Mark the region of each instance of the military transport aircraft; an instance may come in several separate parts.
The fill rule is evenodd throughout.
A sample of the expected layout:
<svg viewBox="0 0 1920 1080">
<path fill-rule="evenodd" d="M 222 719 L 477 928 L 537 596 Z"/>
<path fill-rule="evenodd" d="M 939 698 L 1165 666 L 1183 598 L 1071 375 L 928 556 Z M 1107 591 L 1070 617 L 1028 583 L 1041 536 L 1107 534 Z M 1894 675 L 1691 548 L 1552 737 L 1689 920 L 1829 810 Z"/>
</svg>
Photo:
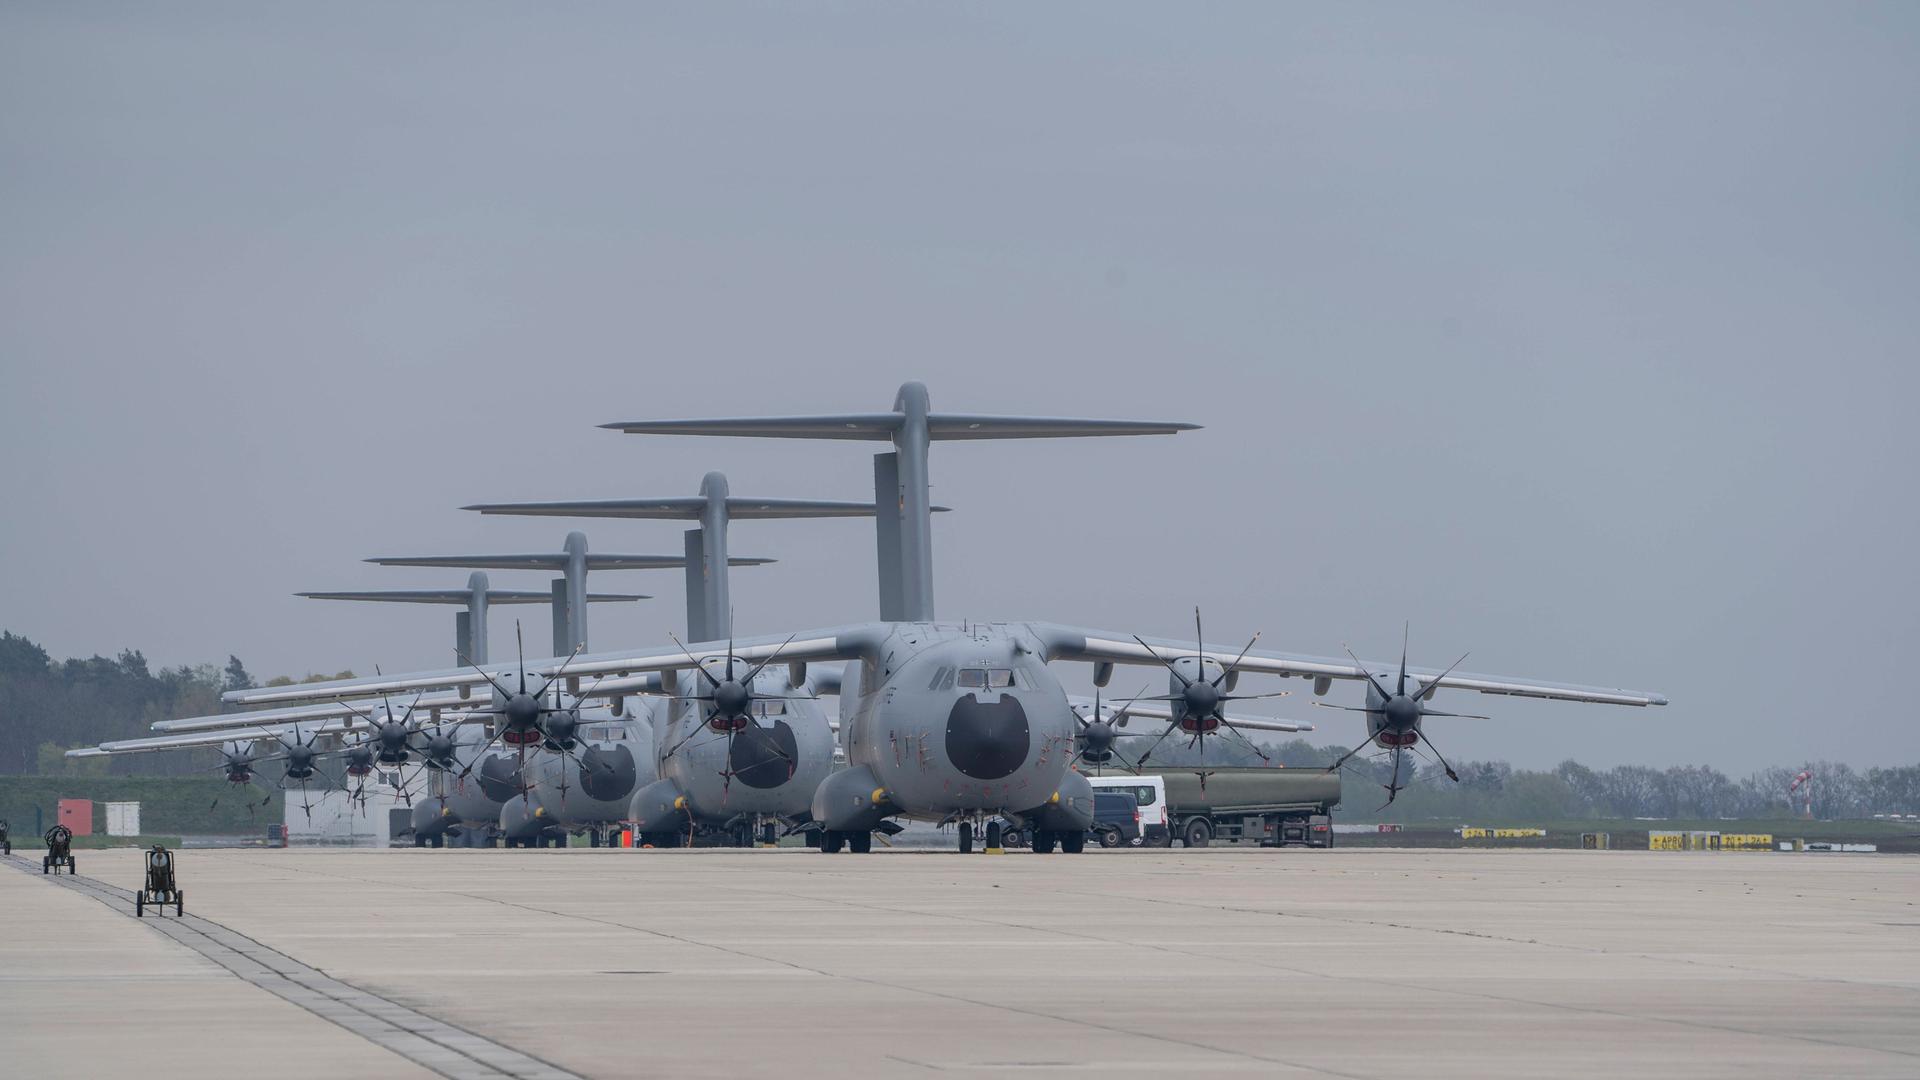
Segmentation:
<svg viewBox="0 0 1920 1080">
<path fill-rule="evenodd" d="M 702 660 L 707 675 L 698 675 L 691 658 L 678 679 L 648 683 L 643 692 L 664 695 L 642 703 L 654 733 L 652 776 L 622 809 L 648 844 L 672 847 L 702 836 L 717 836 L 741 847 L 808 822 L 813 793 L 834 765 L 835 735 L 817 696 L 838 692 L 837 672 L 819 671 L 797 677 L 787 666 L 760 665 L 752 677 L 755 703 L 738 716 L 720 717 L 704 698 L 716 683 L 737 681 L 752 664 L 736 661 L 731 675 L 723 656 Z M 483 504 L 465 508 L 489 515 L 552 516 L 698 521 L 700 526 L 685 533 L 687 627 L 691 639 L 725 640 L 733 634 L 729 547 L 733 520 L 874 517 L 878 511 L 873 502 L 735 497 L 723 472 L 705 474 L 697 495 L 687 497 Z M 557 779 L 581 784 L 567 774 L 565 759 L 534 763 L 538 794 L 551 798 Z"/>
<path fill-rule="evenodd" d="M 1241 675 L 1309 678 L 1320 695 L 1336 680 L 1370 680 L 1371 663 L 1245 649 L 1235 653 L 1127 633 L 1040 622 L 940 622 L 934 612 L 928 454 L 933 441 L 1170 434 L 1195 426 L 1171 422 L 987 416 L 933 412 L 924 386 L 908 382 L 888 412 L 823 416 L 626 422 L 606 426 L 631 433 L 862 440 L 893 444 L 875 459 L 876 504 L 899 511 L 877 517 L 882 620 L 733 642 L 709 641 L 685 649 L 627 650 L 545 659 L 526 666 L 539 677 L 704 670 L 710 675 L 709 716 L 723 724 L 751 718 L 757 687 L 734 674 L 761 665 L 847 661 L 839 697 L 849 765 L 821 783 L 811 806 L 826 850 L 868 851 L 873 830 L 896 815 L 933 822 L 988 821 L 988 847 L 997 845 L 1001 816 L 1033 831 L 1035 851 L 1078 851 L 1091 818 L 1091 787 L 1071 766 L 1079 726 L 1067 694 L 1048 665 L 1057 660 L 1094 663 L 1097 682 L 1105 682 L 1116 663 L 1167 669 L 1171 729 L 1201 740 L 1228 725 L 1223 708 Z M 1638 706 L 1666 704 L 1660 694 L 1492 676 L 1410 670 L 1426 700 L 1442 689 Z M 458 669 L 302 686 L 230 692 L 227 700 L 247 704 L 479 685 L 492 674 Z M 714 656 L 733 664 L 731 672 L 715 671 Z"/>
</svg>

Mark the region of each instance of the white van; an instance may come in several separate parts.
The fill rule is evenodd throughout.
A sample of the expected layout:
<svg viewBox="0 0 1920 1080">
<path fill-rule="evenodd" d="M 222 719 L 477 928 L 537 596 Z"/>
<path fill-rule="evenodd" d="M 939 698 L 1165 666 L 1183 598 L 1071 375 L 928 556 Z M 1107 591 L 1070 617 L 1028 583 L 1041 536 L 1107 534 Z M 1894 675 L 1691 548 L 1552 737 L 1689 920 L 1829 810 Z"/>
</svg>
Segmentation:
<svg viewBox="0 0 1920 1080">
<path fill-rule="evenodd" d="M 1086 776 L 1089 783 L 1096 791 L 1109 790 L 1126 791 L 1134 796 L 1139 806 L 1141 837 L 1140 843 L 1146 846 L 1169 847 L 1172 840 L 1164 778 L 1157 775 L 1122 775 Z"/>
</svg>

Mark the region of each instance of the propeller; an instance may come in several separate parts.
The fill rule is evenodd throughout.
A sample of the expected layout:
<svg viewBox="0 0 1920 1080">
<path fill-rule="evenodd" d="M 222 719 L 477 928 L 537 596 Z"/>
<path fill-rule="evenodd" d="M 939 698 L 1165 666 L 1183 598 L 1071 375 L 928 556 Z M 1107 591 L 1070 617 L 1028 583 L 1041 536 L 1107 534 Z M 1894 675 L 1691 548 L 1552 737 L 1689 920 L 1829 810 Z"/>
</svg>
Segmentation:
<svg viewBox="0 0 1920 1080">
<path fill-rule="evenodd" d="M 521 624 L 516 620 L 516 645 L 519 659 L 516 690 L 509 690 L 464 655 L 460 658 L 482 676 L 498 695 L 500 703 L 496 708 L 473 710 L 475 714 L 500 716 L 502 721 L 481 747 L 471 762 L 460 771 L 459 778 L 463 781 L 483 759 L 495 741 L 502 741 L 518 747 L 523 778 L 527 745 L 549 741 L 554 737 L 556 719 L 569 743 L 578 724 L 577 707 L 565 706 L 557 689 L 551 707 L 545 703 L 548 690 L 559 686 L 567 668 L 580 653 L 582 647 L 577 645 L 555 672 L 536 690 L 529 690 Z M 530 786 L 523 782 L 521 790 L 523 800 L 529 798 Z"/>
<path fill-rule="evenodd" d="M 1197 678 L 1189 678 L 1180 668 L 1136 635 L 1134 640 L 1169 671 L 1178 684 L 1178 691 L 1144 700 L 1165 700 L 1180 706 L 1178 717 L 1135 763 L 1142 766 L 1164 740 L 1177 729 L 1190 735 L 1190 746 L 1198 745 L 1204 762 L 1204 739 L 1223 728 L 1239 736 L 1264 761 L 1270 762 L 1269 757 L 1225 716 L 1224 708 L 1227 702 L 1287 696 L 1289 691 L 1241 695 L 1224 689 L 1261 635 L 1257 631 L 1234 660 L 1210 680 L 1205 675 L 1205 650 L 1201 611 L 1195 607 Z"/>
<path fill-rule="evenodd" d="M 704 682 L 703 692 L 690 695 L 673 695 L 676 699 L 697 702 L 706 706 L 703 721 L 672 747 L 665 756 L 670 757 L 700 731 L 706 728 L 726 736 L 725 767 L 719 772 L 723 779 L 723 806 L 730 793 L 731 781 L 736 772 L 733 766 L 734 743 L 740 733 L 755 722 L 753 706 L 756 696 L 786 699 L 813 695 L 760 695 L 754 689 L 755 679 L 784 652 L 798 634 L 791 635 L 764 659 L 750 666 L 743 675 L 737 674 L 734 640 L 730 629 L 723 677 L 714 675 L 676 636 L 668 635 L 692 663 L 693 669 Z M 797 770 L 797 762 L 770 740 L 759 740 L 763 747 L 786 761 L 789 780 Z"/>
<path fill-rule="evenodd" d="M 1471 654 L 1465 653 L 1437 676 L 1423 681 L 1414 677 L 1414 691 L 1407 692 L 1410 624 L 1403 626 L 1403 648 L 1394 688 L 1390 691 L 1347 646 L 1343 647 L 1368 685 L 1370 692 L 1365 706 L 1345 706 L 1316 702 L 1315 706 L 1367 714 L 1370 728 L 1369 737 L 1330 765 L 1328 771 L 1337 770 L 1356 754 L 1370 745 L 1377 745 L 1389 751 L 1392 758 L 1392 773 L 1387 788 L 1389 806 L 1402 789 L 1400 763 L 1403 752 L 1413 749 L 1424 741 L 1449 780 L 1459 783 L 1458 775 L 1423 730 L 1422 721 L 1430 716 L 1489 719 L 1484 716 L 1434 710 L 1427 706 L 1440 685 Z"/>
<path fill-rule="evenodd" d="M 307 822 L 311 824 L 311 807 L 308 785 L 316 770 L 315 764 L 318 753 L 312 746 L 319 733 L 317 727 L 309 736 L 302 737 L 297 720 L 291 728 L 292 741 L 285 744 L 284 753 L 259 760 L 263 762 L 281 760 L 286 762 L 285 771 L 277 786 L 284 791 L 288 780 L 298 781 L 303 797 L 303 807 Z"/>
<path fill-rule="evenodd" d="M 1096 684 L 1091 718 L 1076 717 L 1079 723 L 1077 759 L 1098 766 L 1114 760 L 1118 757 L 1115 747 L 1119 734 L 1115 729 L 1126 725 L 1129 712 L 1134 704 L 1145 696 L 1147 687 L 1128 700 L 1111 717 L 1103 716 L 1101 704 L 1101 688 Z M 1122 766 L 1127 763 L 1121 758 Z"/>
</svg>

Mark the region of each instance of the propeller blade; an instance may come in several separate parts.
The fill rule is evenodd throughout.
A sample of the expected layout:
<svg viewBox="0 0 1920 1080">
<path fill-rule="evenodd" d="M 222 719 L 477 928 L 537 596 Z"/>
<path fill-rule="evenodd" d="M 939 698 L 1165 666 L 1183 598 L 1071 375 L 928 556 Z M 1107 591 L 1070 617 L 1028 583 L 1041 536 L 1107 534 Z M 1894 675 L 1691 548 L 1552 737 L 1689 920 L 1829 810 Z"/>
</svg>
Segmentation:
<svg viewBox="0 0 1920 1080">
<path fill-rule="evenodd" d="M 1489 716 L 1474 714 L 1465 714 L 1448 712 L 1430 711 L 1423 711 L 1423 716 L 1433 717 L 1466 718 L 1488 720 L 1493 719 Z"/>
<path fill-rule="evenodd" d="M 789 636 L 771 655 L 752 668 L 741 682 L 751 687 L 753 679 L 763 670 L 777 659 L 779 655 L 797 636 L 797 632 Z M 731 653 L 731 641 L 729 647 Z"/>
<path fill-rule="evenodd" d="M 1235 671 L 1261 635 L 1257 631 L 1230 666 L 1224 669 L 1220 675 L 1211 684 L 1217 688 Z"/>
<path fill-rule="evenodd" d="M 1239 737 L 1243 743 L 1257 755 L 1265 765 L 1272 765 L 1272 759 L 1249 737 L 1230 721 L 1222 717 L 1220 721 L 1222 725 Z"/>
<path fill-rule="evenodd" d="M 1190 680 L 1177 669 L 1172 662 L 1159 655 L 1156 651 L 1135 634 L 1133 639 L 1154 658 L 1162 663 L 1181 683 L 1183 688 L 1192 684 Z"/>
<path fill-rule="evenodd" d="M 543 698 L 548 688 L 553 686 L 559 682 L 563 676 L 566 669 L 580 653 L 583 646 L 577 644 L 573 650 L 562 663 L 553 676 L 550 677 L 535 696 L 537 698 Z"/>
<path fill-rule="evenodd" d="M 1134 766 L 1136 770 L 1143 766 L 1157 748 L 1178 727 L 1178 723 L 1170 723 L 1166 729 L 1136 760 Z"/>
<path fill-rule="evenodd" d="M 1410 635 L 1410 621 L 1403 625 L 1403 651 L 1400 665 L 1397 688 L 1397 693 L 1404 696 L 1407 673 L 1408 643 Z"/>
<path fill-rule="evenodd" d="M 461 661 L 483 676 L 492 688 L 504 698 L 512 697 L 511 692 L 501 685 L 488 673 L 475 664 L 464 654 L 460 654 Z M 492 712 L 495 710 L 472 710 L 478 712 Z"/>
<path fill-rule="evenodd" d="M 502 732 L 495 732 L 485 741 L 465 768 L 460 771 L 459 779 L 463 780 L 471 773 L 473 769 L 481 763 L 490 747 L 498 740 Z"/>
<path fill-rule="evenodd" d="M 695 671 L 706 679 L 710 687 L 716 687 L 720 686 L 720 681 L 707 671 L 701 663 L 680 640 L 676 635 L 669 631 L 668 636 L 682 651 L 689 658 Z"/>
<path fill-rule="evenodd" d="M 1290 696 L 1291 691 L 1282 691 L 1244 695 L 1224 695 L 1220 698 L 1220 702 L 1252 700 Z"/>
<path fill-rule="evenodd" d="M 524 642 L 521 623 L 517 618 L 515 622 L 516 632 L 516 642 L 518 657 L 518 668 L 519 690 L 521 694 L 526 694 L 526 673 L 524 659 Z"/>
<path fill-rule="evenodd" d="M 1151 686 L 1143 686 L 1142 690 L 1133 697 L 1127 700 L 1115 714 L 1111 722 L 1114 727 L 1124 726 L 1125 721 L 1129 716 L 1130 710 L 1135 703 L 1145 699 L 1144 695 Z"/>
<path fill-rule="evenodd" d="M 1205 654 L 1204 639 L 1201 624 L 1201 608 L 1196 605 L 1195 612 L 1196 634 L 1196 655 L 1197 673 L 1204 679 L 1204 658 Z"/>
<path fill-rule="evenodd" d="M 1376 691 L 1383 699 L 1392 697 L 1372 674 L 1349 648 L 1343 643 L 1343 649 L 1354 662 L 1356 667 Z"/>
<path fill-rule="evenodd" d="M 1414 696 L 1416 701 L 1426 699 L 1452 671 L 1465 661 L 1469 653 L 1464 654 L 1438 676 L 1421 686 Z"/>
</svg>

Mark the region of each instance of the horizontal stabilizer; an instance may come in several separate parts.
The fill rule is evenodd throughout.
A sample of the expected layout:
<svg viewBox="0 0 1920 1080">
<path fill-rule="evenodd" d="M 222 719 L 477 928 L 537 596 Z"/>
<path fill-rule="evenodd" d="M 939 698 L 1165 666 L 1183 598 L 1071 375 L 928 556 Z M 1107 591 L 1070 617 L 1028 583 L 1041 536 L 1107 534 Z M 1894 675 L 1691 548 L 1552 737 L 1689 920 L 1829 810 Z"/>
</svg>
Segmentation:
<svg viewBox="0 0 1920 1080">
<path fill-rule="evenodd" d="M 1154 435 L 1168 435 L 1183 431 L 1198 429 L 1200 425 L 1190 423 L 1100 419 L 984 416 L 934 413 L 928 416 L 929 437 L 933 440 L 971 440 Z"/>
<path fill-rule="evenodd" d="M 891 413 L 727 419 L 678 419 L 605 423 L 603 428 L 637 434 L 702 435 L 708 436 L 883 441 L 889 440 L 902 421 L 901 414 Z"/>
<path fill-rule="evenodd" d="M 674 497 L 653 499 L 623 499 L 520 503 L 475 504 L 461 509 L 492 515 L 622 518 L 673 520 L 699 520 L 708 501 L 701 497 Z M 728 517 L 737 519 L 872 517 L 875 513 L 874 503 L 800 499 L 755 499 L 729 496 L 726 501 Z"/>
<path fill-rule="evenodd" d="M 402 557 L 377 557 L 364 560 L 369 563 L 386 566 L 545 570 L 558 572 L 566 570 L 569 556 L 564 553 Z M 685 555 L 617 554 L 592 553 L 585 556 L 587 568 L 591 570 L 681 569 L 686 563 Z M 729 566 L 747 566 L 773 563 L 774 559 L 753 557 L 729 557 Z"/>
<path fill-rule="evenodd" d="M 686 435 L 872 441 L 889 441 L 905 421 L 903 413 L 780 417 L 635 421 L 604 424 L 604 428 L 635 434 Z M 929 437 L 935 440 L 1036 438 L 1169 434 L 1196 429 L 1199 425 L 1177 422 L 1040 417 L 1011 417 L 964 414 L 928 413 L 927 418 Z"/>
<path fill-rule="evenodd" d="M 474 594 L 469 589 L 436 589 L 404 590 L 381 590 L 295 593 L 300 597 L 318 599 L 381 602 L 466 605 Z M 550 590 L 490 590 L 486 592 L 488 602 L 494 604 L 549 604 L 554 599 Z M 652 599 L 649 595 L 635 594 L 592 593 L 587 596 L 588 602 L 620 602 Z"/>
</svg>

